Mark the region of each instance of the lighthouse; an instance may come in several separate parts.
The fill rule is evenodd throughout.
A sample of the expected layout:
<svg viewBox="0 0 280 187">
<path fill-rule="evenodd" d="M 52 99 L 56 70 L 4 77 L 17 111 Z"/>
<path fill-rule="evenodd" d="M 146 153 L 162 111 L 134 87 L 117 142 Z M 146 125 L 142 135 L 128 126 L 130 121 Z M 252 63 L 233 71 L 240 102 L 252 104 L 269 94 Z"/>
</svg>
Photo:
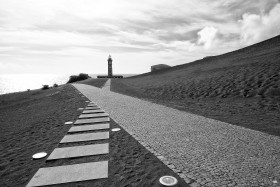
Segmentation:
<svg viewBox="0 0 280 187">
<path fill-rule="evenodd" d="M 112 61 L 113 61 L 111 56 L 110 54 L 107 60 L 108 64 L 108 75 L 106 76 L 102 75 L 98 75 L 97 78 L 108 78 L 106 79 L 110 78 L 108 79 L 115 78 L 123 78 L 123 76 L 121 75 L 117 75 L 113 76 L 113 74 Z"/>
<path fill-rule="evenodd" d="M 108 77 L 112 77 L 113 76 L 112 63 L 113 60 L 112 59 L 110 54 L 107 61 L 108 61 Z"/>
</svg>

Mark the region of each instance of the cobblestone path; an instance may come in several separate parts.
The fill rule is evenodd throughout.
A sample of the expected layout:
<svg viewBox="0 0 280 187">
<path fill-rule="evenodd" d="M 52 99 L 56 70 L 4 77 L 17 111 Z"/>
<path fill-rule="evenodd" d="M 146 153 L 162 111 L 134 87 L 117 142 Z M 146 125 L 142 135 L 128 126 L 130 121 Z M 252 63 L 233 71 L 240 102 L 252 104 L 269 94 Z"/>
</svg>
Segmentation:
<svg viewBox="0 0 280 187">
<path fill-rule="evenodd" d="M 102 88 L 103 90 L 110 91 L 111 81 L 111 79 L 108 79 Z"/>
<path fill-rule="evenodd" d="M 185 180 L 193 179 L 202 186 L 279 186 L 280 180 L 280 138 L 260 132 L 236 126 L 222 122 L 177 110 L 131 97 L 112 92 L 108 92 L 101 89 L 81 84 L 73 84 L 76 88 L 102 108 L 115 120 L 139 141 L 143 141 L 145 146 L 155 151 L 155 154 L 162 155 L 160 159 L 166 158 L 165 163 L 169 165 L 183 177 L 185 176 Z"/>
</svg>

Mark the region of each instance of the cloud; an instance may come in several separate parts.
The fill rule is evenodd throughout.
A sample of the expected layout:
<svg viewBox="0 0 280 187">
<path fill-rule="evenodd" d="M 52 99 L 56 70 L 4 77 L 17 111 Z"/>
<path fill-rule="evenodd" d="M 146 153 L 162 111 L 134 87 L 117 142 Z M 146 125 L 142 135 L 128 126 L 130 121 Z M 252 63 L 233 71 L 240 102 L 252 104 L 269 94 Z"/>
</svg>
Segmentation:
<svg viewBox="0 0 280 187">
<path fill-rule="evenodd" d="M 207 49 L 211 48 L 211 47 L 215 41 L 216 38 L 218 33 L 218 29 L 217 29 L 213 27 L 206 27 L 204 28 L 197 33 L 199 37 L 198 42 L 196 43 L 201 44 L 203 45 L 205 49 Z"/>
<path fill-rule="evenodd" d="M 0 57 L 11 63 L 31 63 L 35 65 L 46 62 L 56 64 L 57 69 L 64 62 L 75 62 L 72 69 L 77 69 L 75 61 L 88 62 L 93 60 L 100 61 L 110 53 L 114 56 L 118 54 L 119 60 L 134 59 L 132 67 L 140 69 L 149 69 L 149 67 L 142 67 L 144 61 L 149 61 L 149 66 L 153 63 L 160 63 L 163 58 L 167 64 L 167 58 L 173 66 L 182 63 L 186 63 L 202 57 L 219 54 L 240 48 L 240 41 L 247 44 L 273 36 L 277 33 L 277 25 L 279 21 L 279 7 L 275 6 L 280 0 L 204 0 L 200 1 L 194 0 L 117 0 L 39 0 L 0 0 Z"/>
<path fill-rule="evenodd" d="M 280 34 L 280 4 L 278 4 L 272 9 L 271 9 L 269 13 L 264 15 L 250 14 L 246 13 L 242 16 L 242 20 L 239 21 L 241 25 L 241 38 L 244 43 L 248 45 L 248 44 L 252 44 L 269 38 Z"/>
</svg>

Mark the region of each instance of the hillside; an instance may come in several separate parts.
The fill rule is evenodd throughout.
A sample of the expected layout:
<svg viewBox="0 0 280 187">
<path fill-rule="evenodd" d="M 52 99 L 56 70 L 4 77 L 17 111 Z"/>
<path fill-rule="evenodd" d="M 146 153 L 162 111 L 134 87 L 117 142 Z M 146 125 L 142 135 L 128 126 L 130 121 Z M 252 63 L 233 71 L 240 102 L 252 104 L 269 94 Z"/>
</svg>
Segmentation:
<svg viewBox="0 0 280 187">
<path fill-rule="evenodd" d="M 82 81 L 76 82 L 79 84 L 84 84 L 94 86 L 100 88 L 102 88 L 108 79 L 104 78 L 100 79 L 96 78 L 90 78 Z"/>
<path fill-rule="evenodd" d="M 280 36 L 278 36 L 262 42 L 242 49 L 221 55 L 204 59 L 181 65 L 157 72 L 148 73 L 121 80 L 113 80 L 111 89 L 113 91 L 145 99 L 175 108 L 238 125 L 276 135 L 280 136 Z"/>
</svg>

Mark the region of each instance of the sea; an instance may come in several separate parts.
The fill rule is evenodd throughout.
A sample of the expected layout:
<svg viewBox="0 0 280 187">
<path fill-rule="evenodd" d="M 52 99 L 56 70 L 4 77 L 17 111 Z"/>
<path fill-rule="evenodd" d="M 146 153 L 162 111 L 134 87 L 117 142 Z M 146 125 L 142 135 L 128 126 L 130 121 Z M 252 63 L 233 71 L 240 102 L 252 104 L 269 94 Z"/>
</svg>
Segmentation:
<svg viewBox="0 0 280 187">
<path fill-rule="evenodd" d="M 43 87 L 43 85 L 47 85 L 52 86 L 55 84 L 62 85 L 60 84 L 65 84 L 69 79 L 70 75 L 47 74 L 46 74 L 8 74 L 4 75 L 0 75 L 0 95 L 10 93 L 25 91 L 29 89 L 31 90 L 35 89 L 39 89 Z M 96 78 L 98 74 L 89 74 L 92 78 Z M 124 77 L 128 77 L 134 75 L 132 74 L 125 74 Z"/>
</svg>

